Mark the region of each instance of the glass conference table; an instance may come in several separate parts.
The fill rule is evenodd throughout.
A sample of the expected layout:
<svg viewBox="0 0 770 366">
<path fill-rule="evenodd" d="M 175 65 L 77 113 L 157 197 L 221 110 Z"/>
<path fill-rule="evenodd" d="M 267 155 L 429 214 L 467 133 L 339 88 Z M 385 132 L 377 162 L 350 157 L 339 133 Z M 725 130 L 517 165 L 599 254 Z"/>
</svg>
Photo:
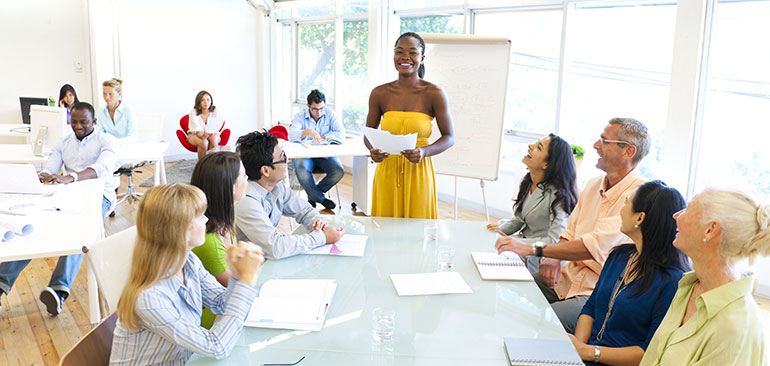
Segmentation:
<svg viewBox="0 0 770 366">
<path fill-rule="evenodd" d="M 345 227 L 348 233 L 369 235 L 364 257 L 301 255 L 279 260 L 269 260 L 264 264 L 259 280 L 260 285 L 269 279 L 335 279 L 338 286 L 329 309 L 324 329 L 318 332 L 298 331 L 245 327 L 236 346 L 228 358 L 220 360 L 194 355 L 187 365 L 242 365 L 291 364 L 304 357 L 298 365 L 506 365 L 503 336 L 569 340 L 554 313 L 534 282 L 498 281 L 481 280 L 471 256 L 472 251 L 494 251 L 495 233 L 487 231 L 484 222 L 438 220 L 438 240 L 425 242 L 423 232 L 426 220 L 377 218 L 378 228 L 369 217 L 330 217 L 332 225 Z M 436 245 L 450 245 L 456 248 L 455 269 L 473 290 L 473 294 L 458 294 L 398 297 L 389 274 L 436 272 Z M 395 329 L 392 343 L 377 346 L 372 339 L 372 312 L 377 306 L 395 310 Z"/>
</svg>

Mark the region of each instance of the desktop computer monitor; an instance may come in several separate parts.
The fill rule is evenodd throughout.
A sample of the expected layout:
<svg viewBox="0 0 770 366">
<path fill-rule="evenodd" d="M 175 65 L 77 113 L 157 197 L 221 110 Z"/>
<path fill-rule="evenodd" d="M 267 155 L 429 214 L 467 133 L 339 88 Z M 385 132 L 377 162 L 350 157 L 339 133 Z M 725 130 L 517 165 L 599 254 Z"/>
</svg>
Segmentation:
<svg viewBox="0 0 770 366">
<path fill-rule="evenodd" d="M 48 100 L 49 99 L 45 98 L 19 97 L 20 101 L 21 109 L 22 120 L 24 124 L 30 124 L 30 105 L 37 105 L 48 106 Z"/>
<path fill-rule="evenodd" d="M 71 127 L 67 125 L 67 108 L 32 105 L 30 109 L 31 130 L 30 135 L 33 147 L 33 151 L 38 155 L 47 155 L 63 136 L 73 133 Z"/>
</svg>

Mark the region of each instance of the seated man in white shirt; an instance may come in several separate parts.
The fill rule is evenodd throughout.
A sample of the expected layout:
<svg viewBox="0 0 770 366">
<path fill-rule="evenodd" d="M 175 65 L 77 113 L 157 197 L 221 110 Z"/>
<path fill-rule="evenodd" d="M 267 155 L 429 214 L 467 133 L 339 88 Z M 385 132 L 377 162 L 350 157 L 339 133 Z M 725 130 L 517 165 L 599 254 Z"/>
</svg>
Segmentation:
<svg viewBox="0 0 770 366">
<path fill-rule="evenodd" d="M 278 144 L 276 137 L 266 132 L 253 132 L 238 138 L 237 148 L 249 179 L 245 198 L 235 205 L 235 215 L 237 239 L 250 241 L 261 246 L 267 259 L 279 259 L 307 252 L 319 246 L 337 242 L 344 234 L 344 229 L 329 226 L 309 203 L 293 193 L 284 180 L 287 173 L 287 157 Z M 296 221 L 308 229 L 311 233 L 295 235 L 281 233 L 276 227 L 282 216 L 294 217 Z"/>
<path fill-rule="evenodd" d="M 111 177 L 116 165 L 116 138 L 93 127 L 96 121 L 93 108 L 89 103 L 79 102 L 71 108 L 71 127 L 74 134 L 63 137 L 53 149 L 47 163 L 39 175 L 41 182 L 48 184 L 65 184 L 88 179 Z M 52 315 L 58 315 L 61 311 L 62 302 L 69 296 L 72 281 L 76 277 L 82 261 L 83 254 L 60 256 L 47 288 L 40 293 L 40 299 L 46 306 L 48 312 Z M 0 295 L 9 292 L 18 276 L 31 260 L 20 260 L 0 263 Z M 115 194 L 112 179 L 104 179 L 105 183 L 103 194 L 102 217 L 106 216 L 115 200 Z M 58 175 L 63 165 L 66 174 Z"/>
</svg>

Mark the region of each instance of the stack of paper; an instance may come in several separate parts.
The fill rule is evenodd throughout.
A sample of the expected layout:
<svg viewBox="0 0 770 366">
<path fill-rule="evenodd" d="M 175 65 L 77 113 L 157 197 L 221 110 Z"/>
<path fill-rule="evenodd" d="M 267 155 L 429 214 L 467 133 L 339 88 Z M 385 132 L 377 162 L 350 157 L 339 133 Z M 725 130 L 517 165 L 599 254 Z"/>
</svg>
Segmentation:
<svg viewBox="0 0 770 366">
<path fill-rule="evenodd" d="M 375 149 L 380 149 L 383 153 L 398 154 L 404 150 L 414 149 L 416 147 L 417 133 L 414 133 L 406 135 L 393 135 L 389 132 L 367 127 L 363 127 L 363 133 Z"/>
<path fill-rule="evenodd" d="M 330 304 L 336 288 L 336 282 L 332 280 L 269 280 L 261 287 L 259 296 L 255 301 L 244 324 L 255 327 L 319 331 L 323 328 Z"/>
<path fill-rule="evenodd" d="M 363 256 L 365 251 L 368 236 L 364 235 L 346 234 L 336 243 L 317 247 L 306 254 L 321 255 L 355 256 L 359 257 Z"/>
</svg>

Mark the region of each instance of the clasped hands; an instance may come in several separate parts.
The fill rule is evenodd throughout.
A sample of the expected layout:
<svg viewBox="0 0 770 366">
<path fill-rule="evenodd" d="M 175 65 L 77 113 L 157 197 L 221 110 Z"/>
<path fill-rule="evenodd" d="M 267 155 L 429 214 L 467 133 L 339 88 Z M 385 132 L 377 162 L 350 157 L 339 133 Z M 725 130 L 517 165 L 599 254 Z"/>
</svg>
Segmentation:
<svg viewBox="0 0 770 366">
<path fill-rule="evenodd" d="M 414 149 L 403 150 L 399 153 L 404 156 L 406 159 L 415 164 L 420 162 L 424 156 L 424 152 L 422 148 L 418 147 Z M 382 161 L 391 155 L 391 153 L 383 152 L 379 149 L 370 149 L 370 155 L 372 160 L 378 163 Z"/>
<path fill-rule="evenodd" d="M 226 247 L 226 261 L 233 277 L 241 281 L 248 283 L 252 285 L 256 285 L 257 280 L 260 269 L 265 260 L 263 251 L 260 247 L 250 242 L 238 241 L 236 245 Z"/>
</svg>

